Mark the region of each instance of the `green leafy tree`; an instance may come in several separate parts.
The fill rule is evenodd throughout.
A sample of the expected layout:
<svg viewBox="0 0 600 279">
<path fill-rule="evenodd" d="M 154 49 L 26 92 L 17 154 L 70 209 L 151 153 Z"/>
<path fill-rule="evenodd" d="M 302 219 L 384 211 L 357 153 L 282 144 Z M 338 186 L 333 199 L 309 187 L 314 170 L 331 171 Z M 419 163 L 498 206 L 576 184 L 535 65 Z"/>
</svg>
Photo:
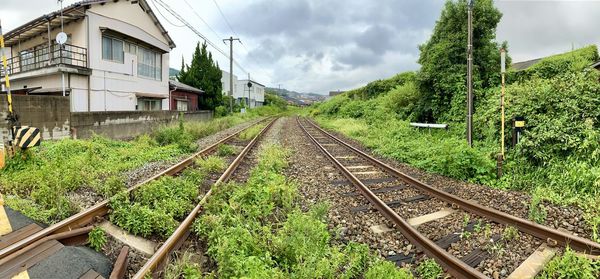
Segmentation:
<svg viewBox="0 0 600 279">
<path fill-rule="evenodd" d="M 222 103 L 222 82 L 221 84 L 222 73 L 217 63 L 213 60 L 212 55 L 207 49 L 206 43 L 202 44 L 202 46 L 198 43 L 192 58 L 191 65 L 186 65 L 182 59 L 182 67 L 177 79 L 183 83 L 201 89 L 206 92 L 199 98 L 199 108 L 204 109 L 213 110 Z"/>
<path fill-rule="evenodd" d="M 420 120 L 434 121 L 439 119 L 459 121 L 463 120 L 466 108 L 467 38 L 467 13 L 468 7 L 467 0 L 459 0 L 457 1 L 447 1 L 430 39 L 424 44 L 419 46 L 421 53 L 418 61 L 422 66 L 417 78 L 421 95 L 418 110 Z M 476 0 L 473 9 L 473 82 L 475 91 L 492 86 L 498 85 L 500 73 L 499 68 L 500 54 L 498 50 L 502 47 L 507 48 L 506 42 L 501 45 L 495 42 L 495 32 L 502 15 L 499 10 L 494 7 L 492 0 Z M 510 58 L 506 61 L 510 65 Z"/>
</svg>

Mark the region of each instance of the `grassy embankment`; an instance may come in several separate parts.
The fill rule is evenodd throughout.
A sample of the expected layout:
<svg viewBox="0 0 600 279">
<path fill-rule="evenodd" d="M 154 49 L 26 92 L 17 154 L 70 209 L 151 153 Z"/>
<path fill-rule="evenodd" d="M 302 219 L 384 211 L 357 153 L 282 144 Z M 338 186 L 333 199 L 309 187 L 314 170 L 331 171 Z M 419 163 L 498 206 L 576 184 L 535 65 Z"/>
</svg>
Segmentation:
<svg viewBox="0 0 600 279">
<path fill-rule="evenodd" d="M 361 142 L 376 153 L 425 170 L 458 179 L 486 185 L 496 188 L 524 191 L 533 196 L 529 205 L 529 218 L 540 223 L 545 222 L 546 215 L 543 200 L 562 205 L 577 205 L 584 209 L 586 220 L 592 231 L 592 239 L 600 242 L 600 97 L 600 73 L 588 66 L 599 57 L 596 47 L 592 46 L 568 53 L 547 58 L 524 71 L 508 73 L 506 92 L 506 118 L 511 119 L 516 116 L 525 116 L 526 126 L 520 142 L 517 146 L 509 146 L 504 167 L 504 175 L 500 180 L 496 176 L 496 156 L 499 152 L 500 132 L 499 87 L 475 91 L 474 138 L 474 148 L 469 148 L 464 138 L 465 123 L 442 117 L 439 121 L 450 124 L 450 130 L 420 130 L 409 126 L 409 122 L 417 120 L 415 114 L 421 94 L 418 85 L 418 73 L 402 73 L 392 78 L 373 82 L 364 87 L 350 91 L 310 108 L 307 112 L 325 127 L 336 130 Z M 508 121 L 505 141 L 510 144 L 512 130 Z"/>
<path fill-rule="evenodd" d="M 149 163 L 163 161 L 170 162 L 196 151 L 196 140 L 219 131 L 258 117 L 280 113 L 281 109 L 266 106 L 243 115 L 238 114 L 215 119 L 205 122 L 185 122 L 173 125 L 160 127 L 148 135 L 144 135 L 130 141 L 119 141 L 96 136 L 88 140 L 77 140 L 67 139 L 55 141 L 46 141 L 39 147 L 8 161 L 6 168 L 0 171 L 0 192 L 4 195 L 7 205 L 40 222 L 50 224 L 63 219 L 80 210 L 68 197 L 70 193 L 85 189 L 91 190 L 106 197 L 110 197 L 125 187 L 126 173 Z"/>
</svg>

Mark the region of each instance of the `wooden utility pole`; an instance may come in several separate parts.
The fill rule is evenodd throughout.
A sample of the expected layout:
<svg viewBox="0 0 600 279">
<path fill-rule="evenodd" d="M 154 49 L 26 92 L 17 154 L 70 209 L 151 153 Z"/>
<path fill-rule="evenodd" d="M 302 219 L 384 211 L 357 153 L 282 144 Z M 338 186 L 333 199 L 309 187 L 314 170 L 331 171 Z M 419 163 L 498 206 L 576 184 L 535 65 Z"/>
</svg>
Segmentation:
<svg viewBox="0 0 600 279">
<path fill-rule="evenodd" d="M 228 39 L 223 39 L 223 42 L 228 41 L 229 41 L 230 47 L 230 53 L 229 57 L 230 61 L 230 88 L 230 111 L 232 114 L 233 110 L 233 41 L 237 41 L 241 42 L 239 38 L 235 38 L 231 37 Z"/>
<path fill-rule="evenodd" d="M 470 148 L 472 145 L 472 125 L 473 103 L 473 91 L 472 78 L 473 56 L 473 44 L 472 40 L 473 36 L 472 17 L 472 11 L 474 3 L 474 0 L 469 0 L 468 7 L 468 35 L 467 50 L 468 54 L 467 61 L 468 62 L 467 69 L 467 132 L 467 142 Z"/>
</svg>

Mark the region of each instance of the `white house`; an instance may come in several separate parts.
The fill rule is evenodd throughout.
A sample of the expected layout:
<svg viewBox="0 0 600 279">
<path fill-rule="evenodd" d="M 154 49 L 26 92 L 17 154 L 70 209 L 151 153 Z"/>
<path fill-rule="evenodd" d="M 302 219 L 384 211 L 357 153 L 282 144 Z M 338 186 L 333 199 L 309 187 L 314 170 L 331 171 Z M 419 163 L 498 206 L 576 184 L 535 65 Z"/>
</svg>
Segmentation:
<svg viewBox="0 0 600 279">
<path fill-rule="evenodd" d="M 246 80 L 238 80 L 238 84 L 236 93 L 234 94 L 235 98 L 241 102 L 247 103 L 249 98 L 250 109 L 251 108 L 263 106 L 264 102 L 265 86 L 253 80 L 244 79 Z M 251 86 L 247 86 L 250 82 Z"/>
<path fill-rule="evenodd" d="M 249 98 L 250 100 L 250 106 L 251 108 L 263 106 L 264 102 L 264 98 L 265 86 L 253 80 L 245 79 L 239 80 L 237 76 L 233 74 L 233 85 L 234 87 L 233 96 L 237 104 L 247 104 Z M 230 76 L 229 72 L 222 71 L 222 80 L 223 95 L 228 97 L 230 90 L 229 91 L 230 86 L 229 79 L 230 81 Z M 248 87 L 249 82 L 252 83 L 252 87 Z"/>
<path fill-rule="evenodd" d="M 84 0 L 62 9 L 64 31 L 67 35 L 67 43 L 61 48 L 54 39 L 61 30 L 61 15 L 60 11 L 41 16 L 5 34 L 5 42 L 10 54 L 8 69 L 11 81 L 11 89 L 17 94 L 63 94 L 63 83 L 66 95 L 70 96 L 72 112 L 96 111 L 167 110 L 169 105 L 169 52 L 176 46 L 145 0 Z"/>
</svg>

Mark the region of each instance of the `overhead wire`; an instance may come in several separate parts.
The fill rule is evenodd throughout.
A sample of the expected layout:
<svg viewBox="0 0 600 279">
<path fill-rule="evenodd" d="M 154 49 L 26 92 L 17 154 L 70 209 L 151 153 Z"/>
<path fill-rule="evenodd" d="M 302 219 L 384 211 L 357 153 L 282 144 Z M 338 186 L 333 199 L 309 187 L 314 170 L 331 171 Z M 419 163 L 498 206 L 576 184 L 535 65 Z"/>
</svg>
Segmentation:
<svg viewBox="0 0 600 279">
<path fill-rule="evenodd" d="M 206 43 L 212 47 L 227 58 L 232 60 L 232 61 L 236 66 L 238 68 L 245 73 L 249 72 L 243 67 L 232 57 L 230 58 L 229 54 L 228 54 L 220 48 L 195 28 L 180 15 L 175 11 L 167 4 L 162 1 L 164 0 L 155 0 L 157 3 L 172 15 L 181 22 L 198 36 L 203 39 Z"/>
<path fill-rule="evenodd" d="M 240 36 L 235 31 L 216 0 L 213 0 L 213 2 L 217 8 L 222 18 L 231 31 L 236 37 L 240 38 Z M 261 68 L 258 68 L 259 63 L 250 55 L 251 53 L 250 51 L 243 42 L 241 39 L 239 42 L 246 51 L 247 56 L 256 67 L 256 69 L 257 69 L 264 74 L 268 74 L 266 75 L 269 76 L 271 75 L 267 73 Z"/>
<path fill-rule="evenodd" d="M 199 19 L 218 37 L 216 38 L 221 38 L 223 37 L 219 34 L 212 28 L 208 22 L 203 19 L 196 11 L 193 7 L 192 4 L 191 6 L 187 0 L 183 0 L 186 4 Z"/>
<path fill-rule="evenodd" d="M 150 1 L 159 14 L 170 24 L 176 27 L 185 27 L 185 24 L 179 25 L 176 24 L 172 22 L 164 15 L 162 13 L 158 8 L 154 2 L 154 0 L 150 0 Z"/>
</svg>

